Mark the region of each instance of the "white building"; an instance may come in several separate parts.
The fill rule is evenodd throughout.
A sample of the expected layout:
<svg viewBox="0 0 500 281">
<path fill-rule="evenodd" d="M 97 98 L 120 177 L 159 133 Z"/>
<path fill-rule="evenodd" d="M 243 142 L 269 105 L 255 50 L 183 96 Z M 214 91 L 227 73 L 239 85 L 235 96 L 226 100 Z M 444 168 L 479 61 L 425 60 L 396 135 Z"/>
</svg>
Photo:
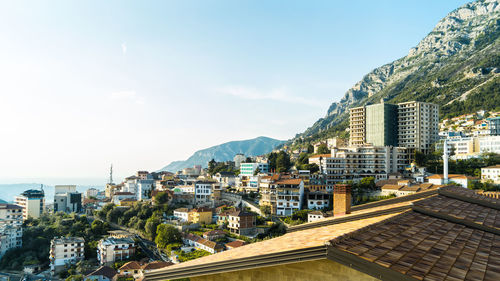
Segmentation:
<svg viewBox="0 0 500 281">
<path fill-rule="evenodd" d="M 5 253 L 7 251 L 13 248 L 20 247 L 22 246 L 22 236 L 23 208 L 20 206 L 12 204 L 0 204 L 0 259 Z"/>
<path fill-rule="evenodd" d="M 480 137 L 479 142 L 480 153 L 486 153 L 490 152 L 495 153 L 500 153 L 500 136 L 489 136 L 485 137 Z"/>
<path fill-rule="evenodd" d="M 313 210 L 318 209 L 322 209 L 330 206 L 330 198 L 331 198 L 333 194 L 332 193 L 318 192 L 309 192 L 307 195 L 307 208 Z"/>
<path fill-rule="evenodd" d="M 210 202 L 211 197 L 212 193 L 212 187 L 215 183 L 214 182 L 198 181 L 194 184 L 194 188 L 195 202 L 199 203 L 203 203 Z"/>
<path fill-rule="evenodd" d="M 330 214 L 319 211 L 313 211 L 308 213 L 308 222 L 313 222 L 325 219 L 326 218 L 331 216 Z"/>
<path fill-rule="evenodd" d="M 390 173 L 402 172 L 409 164 L 409 159 L 408 150 L 403 147 L 379 146 L 362 146 L 360 147 L 351 147 L 339 149 L 332 149 L 331 157 L 325 158 L 326 164 L 327 184 L 331 185 L 336 182 L 352 181 L 357 181 L 365 177 L 374 177 L 376 181 L 386 179 Z"/>
<path fill-rule="evenodd" d="M 50 265 L 51 273 L 54 274 L 65 268 L 66 265 L 73 264 L 79 261 L 84 259 L 84 239 L 80 237 L 61 237 L 52 239 L 50 247 Z"/>
<path fill-rule="evenodd" d="M 121 200 L 126 199 L 136 199 L 136 194 L 129 192 L 115 192 L 112 198 L 112 200 L 113 204 L 118 205 L 119 205 Z"/>
<path fill-rule="evenodd" d="M 439 138 L 439 106 L 436 104 L 412 101 L 410 102 L 398 103 L 398 146 L 408 148 L 412 151 L 416 149 L 425 152 L 429 152 L 433 145 Z"/>
<path fill-rule="evenodd" d="M 137 194 L 137 200 L 140 200 L 151 199 L 151 192 L 154 188 L 154 180 L 150 179 L 142 179 L 137 181 L 137 191 L 136 196 Z"/>
<path fill-rule="evenodd" d="M 175 209 L 173 213 L 173 216 L 177 218 L 182 222 L 188 222 L 189 220 L 189 209 L 187 208 L 177 208 L 179 209 Z"/>
<path fill-rule="evenodd" d="M 275 181 L 271 185 L 270 183 L 270 188 L 276 190 L 276 215 L 286 216 L 290 215 L 297 211 L 302 209 L 302 205 L 304 201 L 304 182 L 300 179 L 284 179 Z"/>
<path fill-rule="evenodd" d="M 484 182 L 491 181 L 495 184 L 500 184 L 500 165 L 496 165 L 494 166 L 490 166 L 483 168 L 481 168 L 481 181 Z"/>
<path fill-rule="evenodd" d="M 27 190 L 20 195 L 15 198 L 15 203 L 23 208 L 23 218 L 25 221 L 28 217 L 35 218 L 39 218 L 44 211 L 45 207 L 44 190 Z"/>
<path fill-rule="evenodd" d="M 461 174 L 449 174 L 448 177 L 448 182 L 450 183 L 452 182 L 457 184 L 465 188 L 467 188 L 469 183 L 473 181 L 478 179 Z M 444 175 L 442 174 L 437 174 L 427 177 L 429 183 L 436 185 L 440 185 L 445 184 Z"/>
<path fill-rule="evenodd" d="M 120 261 L 126 259 L 128 259 L 134 255 L 135 251 L 135 243 L 133 239 L 125 237 L 121 238 L 112 237 L 108 237 L 108 238 L 100 240 L 97 247 L 97 258 L 100 264 L 102 265 L 106 264 L 110 265 L 116 261 Z"/>
<path fill-rule="evenodd" d="M 74 212 L 78 213 L 82 211 L 82 193 L 76 192 L 76 185 L 55 185 L 54 204 L 54 212 L 60 211 L 69 213 Z"/>
<path fill-rule="evenodd" d="M 97 197 L 99 193 L 99 190 L 95 188 L 90 188 L 86 190 L 85 195 L 86 198 L 95 197 Z"/>
<path fill-rule="evenodd" d="M 241 163 L 240 168 L 240 176 L 253 176 L 256 172 L 257 171 L 261 173 L 268 173 L 269 171 L 269 164 L 265 162 L 261 162 L 263 163 Z"/>
</svg>

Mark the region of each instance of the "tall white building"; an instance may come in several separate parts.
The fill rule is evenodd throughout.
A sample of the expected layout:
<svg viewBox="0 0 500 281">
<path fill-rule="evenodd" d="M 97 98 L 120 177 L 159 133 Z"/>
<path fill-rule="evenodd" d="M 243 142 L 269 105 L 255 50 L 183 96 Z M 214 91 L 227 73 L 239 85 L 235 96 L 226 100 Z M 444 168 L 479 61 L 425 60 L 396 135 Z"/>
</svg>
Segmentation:
<svg viewBox="0 0 500 281">
<path fill-rule="evenodd" d="M 437 104 L 421 102 L 411 101 L 412 102 L 398 103 L 398 146 L 408 148 L 412 151 L 417 150 L 428 153 L 432 147 L 433 143 L 439 140 L 439 108 Z"/>
<path fill-rule="evenodd" d="M 480 137 L 479 142 L 480 153 L 489 153 L 487 152 L 496 153 L 500 153 L 500 136 L 489 136 L 485 137 Z"/>
<path fill-rule="evenodd" d="M 15 203 L 23 208 L 23 221 L 30 217 L 35 219 L 40 217 L 40 216 L 44 211 L 45 207 L 44 190 L 26 190 L 20 195 L 15 198 Z"/>
<path fill-rule="evenodd" d="M 52 239 L 50 247 L 50 269 L 52 274 L 54 274 L 65 268 L 65 266 L 69 264 L 73 264 L 79 261 L 84 259 L 84 239 L 80 237 L 60 237 Z"/>
<path fill-rule="evenodd" d="M 218 183 L 213 182 L 201 181 L 197 181 L 194 186 L 194 190 L 195 202 L 200 203 L 210 202 L 212 193 L 213 185 Z"/>
</svg>

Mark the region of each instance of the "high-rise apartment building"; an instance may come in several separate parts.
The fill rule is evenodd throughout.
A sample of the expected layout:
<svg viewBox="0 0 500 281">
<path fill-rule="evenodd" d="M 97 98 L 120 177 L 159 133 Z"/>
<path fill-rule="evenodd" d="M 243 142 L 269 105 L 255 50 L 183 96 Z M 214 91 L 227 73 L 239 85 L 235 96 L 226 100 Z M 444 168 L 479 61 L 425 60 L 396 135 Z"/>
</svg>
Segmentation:
<svg viewBox="0 0 500 281">
<path fill-rule="evenodd" d="M 12 204 L 0 204 L 0 259 L 9 250 L 18 247 L 22 247 L 22 232 L 23 212 L 23 208 L 20 206 Z"/>
<path fill-rule="evenodd" d="M 365 129 L 366 119 L 366 113 L 364 105 L 363 107 L 350 108 L 350 133 L 349 146 L 360 146 L 366 144 L 366 133 Z"/>
<path fill-rule="evenodd" d="M 394 146 L 405 147 L 409 149 L 410 154 L 417 150 L 428 153 L 432 146 L 438 139 L 439 110 L 438 105 L 430 103 L 412 101 L 410 102 L 400 103 L 396 105 L 383 103 L 353 108 L 350 109 L 350 146 L 361 146 L 365 145 L 382 146 Z"/>
<path fill-rule="evenodd" d="M 23 220 L 29 219 L 27 217 L 35 218 L 35 219 L 40 217 L 44 210 L 45 206 L 44 191 L 42 190 L 26 190 L 20 195 L 15 198 L 15 203 L 23 208 Z"/>
<path fill-rule="evenodd" d="M 398 127 L 397 106 L 392 104 L 384 103 L 383 103 L 366 106 L 365 112 L 366 112 L 365 132 L 366 136 L 366 143 L 376 146 L 398 146 Z"/>
<path fill-rule="evenodd" d="M 398 146 L 407 147 L 412 155 L 415 150 L 428 153 L 432 147 L 433 143 L 439 140 L 439 127 L 439 110 L 438 105 L 430 103 L 411 101 L 413 102 L 398 103 Z"/>
<path fill-rule="evenodd" d="M 50 257 L 49 255 L 51 273 L 54 274 L 65 268 L 66 265 L 73 264 L 84 259 L 84 239 L 80 237 L 60 237 L 52 239 L 50 247 Z"/>
</svg>

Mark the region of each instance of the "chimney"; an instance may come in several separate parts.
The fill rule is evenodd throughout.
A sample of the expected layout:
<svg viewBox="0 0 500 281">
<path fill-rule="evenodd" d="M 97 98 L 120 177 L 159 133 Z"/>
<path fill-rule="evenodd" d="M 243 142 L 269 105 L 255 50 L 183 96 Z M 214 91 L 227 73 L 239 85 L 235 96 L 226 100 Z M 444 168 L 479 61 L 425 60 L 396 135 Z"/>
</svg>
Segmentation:
<svg viewBox="0 0 500 281">
<path fill-rule="evenodd" d="M 351 206 L 351 185 L 347 184 L 335 184 L 334 186 L 333 197 L 333 215 L 336 216 L 340 216 L 351 213 L 350 212 Z"/>
</svg>

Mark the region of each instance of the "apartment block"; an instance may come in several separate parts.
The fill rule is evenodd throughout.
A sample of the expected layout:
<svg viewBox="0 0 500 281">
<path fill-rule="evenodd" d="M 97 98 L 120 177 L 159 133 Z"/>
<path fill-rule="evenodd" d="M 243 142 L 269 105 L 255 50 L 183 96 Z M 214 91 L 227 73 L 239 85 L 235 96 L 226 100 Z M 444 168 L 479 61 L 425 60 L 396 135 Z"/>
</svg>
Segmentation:
<svg viewBox="0 0 500 281">
<path fill-rule="evenodd" d="M 360 146 L 365 144 L 366 140 L 366 132 L 365 128 L 366 120 L 366 109 L 363 105 L 363 107 L 350 108 L 350 117 L 349 121 L 350 127 L 350 133 L 349 146 Z"/>
<path fill-rule="evenodd" d="M 295 178 L 291 179 L 283 179 L 273 182 L 272 186 L 276 191 L 276 195 L 277 199 L 276 204 L 276 215 L 287 216 L 293 214 L 294 212 L 302 209 L 302 205 L 304 201 L 304 182 L 300 179 Z"/>
<path fill-rule="evenodd" d="M 434 144 L 439 138 L 439 110 L 438 105 L 430 103 L 412 101 L 410 102 L 400 103 L 396 105 L 384 103 L 369 105 L 350 109 L 350 146 L 361 146 L 365 145 L 382 146 L 394 146 L 405 147 L 409 149 L 411 154 L 416 150 L 426 153 L 428 153 Z"/>
<path fill-rule="evenodd" d="M 252 176 L 254 175 L 257 170 L 261 173 L 268 173 L 269 171 L 269 164 L 267 163 L 241 163 L 240 168 L 240 175 L 243 176 Z"/>
<path fill-rule="evenodd" d="M 332 187 L 334 183 L 349 181 L 356 181 L 366 177 L 373 177 L 377 180 L 387 179 L 389 173 L 402 172 L 409 164 L 409 160 L 408 149 L 403 147 L 379 146 L 364 146 L 362 147 L 351 147 L 339 149 L 332 149 L 331 157 L 325 159 L 326 165 L 327 185 Z"/>
<path fill-rule="evenodd" d="M 134 255 L 136 249 L 134 240 L 132 238 L 126 237 L 119 238 L 115 237 L 108 237 L 108 238 L 100 240 L 97 247 L 97 258 L 100 264 L 103 265 L 105 264 L 110 265 L 117 261 L 121 261 L 125 259 L 128 259 Z"/>
<path fill-rule="evenodd" d="M 416 150 L 426 153 L 429 153 L 433 143 L 439 140 L 438 132 L 439 134 L 439 110 L 438 105 L 430 103 L 411 101 L 413 102 L 398 103 L 398 146 L 409 148 L 411 153 Z"/>
<path fill-rule="evenodd" d="M 54 274 L 65 268 L 66 264 L 73 264 L 79 261 L 84 259 L 84 239 L 80 237 L 61 237 L 52 239 L 50 247 L 50 265 L 51 273 Z"/>
<path fill-rule="evenodd" d="M 22 232 L 23 212 L 23 208 L 20 206 L 12 204 L 0 204 L 0 259 L 8 250 L 22 246 Z"/>
<path fill-rule="evenodd" d="M 44 210 L 45 206 L 44 191 L 42 190 L 26 190 L 20 195 L 15 198 L 15 203 L 23 208 L 23 221 L 30 217 L 35 219 L 40 217 Z"/>
<path fill-rule="evenodd" d="M 256 228 L 256 219 L 255 214 L 249 212 L 243 211 L 236 211 L 228 214 L 228 224 L 227 226 L 231 233 L 242 235 L 251 235 L 255 234 Z"/>
</svg>

